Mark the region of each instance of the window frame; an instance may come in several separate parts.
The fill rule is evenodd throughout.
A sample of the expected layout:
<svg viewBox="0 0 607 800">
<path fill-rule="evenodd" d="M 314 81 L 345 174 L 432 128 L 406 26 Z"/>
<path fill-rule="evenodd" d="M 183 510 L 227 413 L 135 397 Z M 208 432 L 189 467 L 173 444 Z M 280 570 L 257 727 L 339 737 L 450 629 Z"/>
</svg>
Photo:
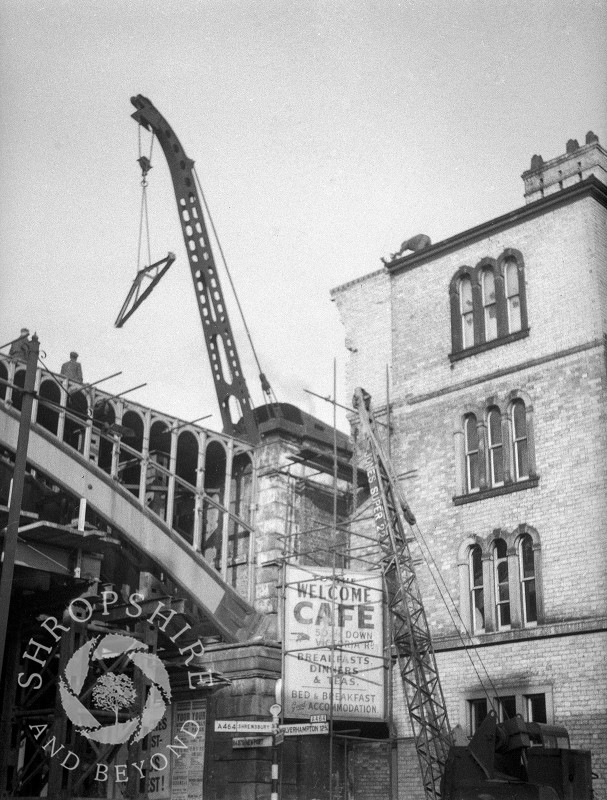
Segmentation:
<svg viewBox="0 0 607 800">
<path fill-rule="evenodd" d="M 484 572 L 482 560 L 482 547 L 477 543 L 471 545 L 468 550 L 468 566 L 470 627 L 472 634 L 483 633 L 486 631 L 486 613 Z M 480 572 L 480 584 L 475 582 L 475 573 L 474 556 L 477 552 L 479 554 L 481 571 Z M 476 612 L 478 608 L 482 615 L 482 626 L 477 627 L 476 622 L 477 616 Z M 482 605 L 479 609 L 476 599 L 479 594 L 482 599 Z"/>
<path fill-rule="evenodd" d="M 544 619 L 540 537 L 536 529 L 526 523 L 522 523 L 512 530 L 496 529 L 484 537 L 475 535 L 465 538 L 460 544 L 457 555 L 459 576 L 461 620 L 465 630 L 472 636 L 499 635 L 513 630 L 532 629 L 543 623 Z M 523 607 L 524 601 L 520 570 L 520 546 L 528 535 L 533 555 L 533 578 L 535 582 L 535 619 L 529 619 L 529 613 Z M 508 600 L 500 600 L 495 547 L 500 540 L 504 542 L 504 555 L 499 561 L 507 564 L 507 581 L 502 579 L 501 584 L 508 586 Z M 476 624 L 475 607 L 475 593 L 482 589 L 483 627 L 482 631 Z M 482 581 L 474 582 L 473 564 L 472 560 L 479 547 L 482 567 Z M 510 624 L 503 624 L 498 605 L 510 605 Z"/>
<path fill-rule="evenodd" d="M 505 248 L 497 259 L 485 257 L 473 267 L 466 265 L 459 268 L 452 277 L 449 290 L 451 313 L 451 351 L 448 357 L 452 363 L 487 350 L 516 341 L 529 335 L 526 296 L 525 269 L 524 259 L 521 252 L 513 248 Z M 483 276 L 489 271 L 493 272 L 495 289 L 495 302 L 496 336 L 488 339 L 485 315 L 485 309 L 494 304 L 485 304 L 483 284 Z M 462 302 L 461 283 L 466 279 L 470 280 L 472 289 L 473 344 L 464 341 L 462 318 Z M 508 270 L 511 264 L 515 264 L 517 269 L 518 295 L 508 295 L 506 283 Z M 520 328 L 513 330 L 509 299 L 517 296 L 520 319 Z"/>
<path fill-rule="evenodd" d="M 534 430 L 534 409 L 529 396 L 516 388 L 505 395 L 494 395 L 487 398 L 483 404 L 466 405 L 459 414 L 454 432 L 454 442 L 456 463 L 454 505 L 461 505 L 508 493 L 538 487 L 539 477 L 536 470 Z M 478 486 L 472 486 L 470 478 L 470 456 L 477 452 L 469 449 L 469 432 L 467 428 L 467 419 L 476 418 L 476 427 L 478 432 Z M 494 410 L 501 414 L 501 445 L 494 435 L 499 429 L 492 431 L 492 425 L 498 422 L 492 415 Z M 519 430 L 521 412 L 524 420 L 524 431 Z M 521 472 L 519 461 L 524 464 L 525 474 Z M 496 480 L 501 470 L 503 480 Z M 515 416 L 519 417 L 519 423 L 515 424 Z M 501 463 L 496 462 L 501 457 Z"/>
<path fill-rule="evenodd" d="M 503 486 L 505 482 L 504 442 L 504 433 L 502 423 L 502 414 L 500 408 L 494 404 L 487 407 L 487 458 L 489 485 L 493 487 Z M 500 438 L 499 442 L 494 442 L 492 432 L 492 414 L 498 414 L 498 429 L 500 434 Z M 499 457 L 501 461 L 501 466 L 502 480 L 499 481 L 495 479 L 496 455 L 496 451 L 499 451 Z"/>
<path fill-rule="evenodd" d="M 529 440 L 528 431 L 527 408 L 524 399 L 520 397 L 516 397 L 512 401 L 510 405 L 512 453 L 513 481 L 518 482 L 528 479 L 531 473 L 529 453 Z M 523 411 L 523 418 L 525 422 L 525 427 L 524 436 L 517 436 L 516 411 L 517 407 L 522 407 Z M 526 451 L 524 457 L 527 469 L 525 474 L 521 474 L 519 470 L 519 454 L 521 445 L 524 441 Z"/>
<path fill-rule="evenodd" d="M 475 334 L 474 315 L 474 299 L 472 281 L 469 275 L 466 273 L 460 277 L 458 286 L 459 300 L 459 309 L 460 317 L 459 321 L 462 349 L 466 349 L 474 345 Z M 470 288 L 471 307 L 470 310 L 465 310 L 463 306 L 464 302 L 464 294 L 462 287 L 464 283 L 469 284 Z M 471 328 L 472 341 L 470 345 L 466 344 L 467 319 L 470 318 L 472 323 Z"/>
<path fill-rule="evenodd" d="M 473 494 L 480 491 L 482 458 L 481 454 L 479 429 L 477 416 L 471 412 L 464 415 L 464 439 L 465 483 L 467 494 Z M 473 423 L 476 436 L 476 449 L 471 449 L 469 445 L 469 423 Z M 473 456 L 476 456 L 477 462 L 476 470 L 478 485 L 473 487 L 472 484 L 472 477 L 471 460 Z"/>
<path fill-rule="evenodd" d="M 516 544 L 517 551 L 518 571 L 522 626 L 526 628 L 537 626 L 538 622 L 538 585 L 536 572 L 537 568 L 535 556 L 535 549 L 533 538 L 530 533 L 524 532 L 518 538 Z M 522 549 L 526 542 L 530 543 L 533 566 L 533 574 L 530 578 L 526 578 L 524 574 L 524 569 Z M 533 586 L 535 610 L 535 619 L 529 619 L 529 616 L 526 598 L 526 584 L 533 581 Z"/>
<path fill-rule="evenodd" d="M 504 284 L 505 304 L 507 320 L 507 331 L 509 335 L 522 330 L 521 290 L 521 270 L 519 265 L 515 259 L 507 257 L 504 261 L 503 273 L 504 271 Z M 509 294 L 509 283 L 508 276 L 510 267 L 513 267 L 516 272 L 517 286 L 517 294 Z M 518 298 L 518 310 L 519 324 L 517 328 L 513 329 L 512 321 L 511 302 L 514 298 Z"/>
<path fill-rule="evenodd" d="M 490 342 L 496 340 L 499 336 L 497 311 L 498 307 L 498 291 L 495 272 L 490 266 L 484 266 L 480 274 L 481 296 L 481 300 L 483 315 L 483 334 L 485 342 Z M 493 297 L 487 298 L 487 280 L 490 276 L 493 283 Z M 494 334 L 490 336 L 488 330 L 488 321 L 494 320 L 495 329 Z M 493 316 L 490 314 L 493 310 Z"/>
<path fill-rule="evenodd" d="M 468 735 L 473 736 L 476 730 L 475 725 L 479 715 L 474 713 L 476 709 L 482 706 L 484 700 L 487 713 L 491 710 L 497 711 L 498 721 L 502 721 L 503 711 L 503 700 L 514 697 L 515 703 L 515 713 L 521 716 L 525 722 L 540 721 L 530 719 L 528 698 L 544 695 L 546 724 L 550 725 L 554 724 L 554 710 L 553 687 L 549 684 L 539 684 L 541 685 L 509 686 L 501 686 L 491 687 L 490 693 L 481 689 L 465 693 L 462 697 L 461 702 L 462 713 L 461 718 L 466 720 Z M 479 725 L 483 720 L 478 720 Z"/>
<path fill-rule="evenodd" d="M 511 573 L 508 554 L 508 544 L 506 540 L 500 536 L 494 539 L 492 546 L 493 580 L 496 630 L 500 631 L 511 630 L 512 626 L 512 601 L 510 579 L 511 581 Z M 507 599 L 502 601 L 500 589 L 505 586 L 507 593 Z M 505 568 L 505 579 L 500 580 L 500 567 Z M 503 544 L 504 555 L 500 556 L 497 549 Z M 504 617 L 507 613 L 507 622 L 502 622 L 503 614 L 502 609 L 508 609 L 504 613 Z"/>
</svg>

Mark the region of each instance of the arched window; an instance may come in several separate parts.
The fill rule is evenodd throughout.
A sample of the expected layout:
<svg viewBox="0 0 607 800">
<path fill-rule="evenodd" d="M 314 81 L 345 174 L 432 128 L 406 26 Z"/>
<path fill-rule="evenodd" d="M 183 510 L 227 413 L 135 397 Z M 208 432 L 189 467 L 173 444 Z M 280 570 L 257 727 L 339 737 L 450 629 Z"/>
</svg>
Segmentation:
<svg viewBox="0 0 607 800">
<path fill-rule="evenodd" d="M 507 549 L 507 545 L 504 539 L 497 539 L 494 544 L 493 551 L 495 593 L 497 625 L 498 629 L 509 628 L 511 623 L 510 604 L 509 575 Z"/>
<path fill-rule="evenodd" d="M 485 616 L 483 579 L 482 552 L 480 545 L 475 545 L 470 548 L 468 564 L 469 576 L 470 598 L 470 613 L 472 633 L 485 631 Z"/>
<path fill-rule="evenodd" d="M 477 420 L 475 414 L 468 414 L 464 419 L 465 466 L 466 468 L 466 487 L 468 492 L 472 492 L 479 489 L 479 439 L 477 425 Z"/>
<path fill-rule="evenodd" d="M 517 262 L 513 259 L 508 258 L 506 262 L 505 267 L 505 286 L 508 328 L 508 333 L 513 333 L 521 330 L 522 326 L 519 277 L 519 271 Z"/>
<path fill-rule="evenodd" d="M 535 459 L 533 412 L 532 400 L 524 391 L 512 390 L 506 395 L 492 395 L 487 399 L 485 409 L 479 404 L 470 404 L 457 416 L 454 437 L 456 464 L 455 477 L 456 495 L 452 498 L 455 505 L 482 500 L 487 497 L 536 487 L 539 482 Z"/>
<path fill-rule="evenodd" d="M 461 279 L 459 283 L 460 320 L 461 330 L 462 349 L 470 347 L 474 344 L 473 294 L 472 291 L 472 284 L 470 278 L 466 276 Z"/>
<path fill-rule="evenodd" d="M 37 411 L 36 422 L 44 428 L 48 430 L 53 434 L 57 434 L 59 419 L 59 406 L 61 399 L 61 390 L 55 381 L 49 380 L 42 380 L 39 389 L 39 402 Z"/>
<path fill-rule="evenodd" d="M 495 284 L 495 276 L 492 269 L 485 269 L 482 273 L 482 278 L 481 282 L 482 290 L 483 319 L 484 325 L 485 341 L 490 341 L 496 339 L 498 335 L 496 291 Z"/>
<path fill-rule="evenodd" d="M 504 470 L 503 447 L 501 413 L 498 407 L 494 407 L 489 410 L 488 417 L 488 439 L 489 471 L 490 481 L 492 486 L 501 486 L 504 482 Z"/>
<path fill-rule="evenodd" d="M 522 621 L 524 625 L 537 622 L 537 607 L 535 563 L 533 544 L 532 538 L 529 534 L 525 534 L 519 539 L 518 546 L 519 575 L 521 591 Z"/>
<path fill-rule="evenodd" d="M 524 263 L 522 254 L 514 248 L 505 248 L 497 259 L 486 255 L 473 267 L 469 265 L 461 265 L 452 277 L 449 286 L 452 352 L 448 356 L 454 362 L 470 357 L 502 345 L 510 344 L 524 338 L 529 334 L 524 273 Z"/>
<path fill-rule="evenodd" d="M 524 400 L 517 399 L 513 402 L 512 407 L 513 453 L 514 479 L 517 481 L 523 480 L 529 477 L 528 437 L 527 433 L 526 410 Z"/>
</svg>

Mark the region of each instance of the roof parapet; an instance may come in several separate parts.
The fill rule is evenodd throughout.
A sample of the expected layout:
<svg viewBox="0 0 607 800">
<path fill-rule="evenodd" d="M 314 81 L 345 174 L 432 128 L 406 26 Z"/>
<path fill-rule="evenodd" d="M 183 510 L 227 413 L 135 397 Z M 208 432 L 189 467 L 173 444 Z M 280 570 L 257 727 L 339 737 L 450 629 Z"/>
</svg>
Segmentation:
<svg viewBox="0 0 607 800">
<path fill-rule="evenodd" d="M 566 153 L 545 162 L 541 155 L 532 155 L 530 169 L 524 172 L 521 176 L 524 182 L 524 196 L 527 204 L 534 202 L 548 195 L 559 191 L 585 179 L 592 175 L 603 183 L 607 185 L 607 152 L 599 143 L 599 138 L 590 130 L 586 135 L 584 145 L 580 145 L 576 139 L 569 139 L 566 145 Z"/>
</svg>

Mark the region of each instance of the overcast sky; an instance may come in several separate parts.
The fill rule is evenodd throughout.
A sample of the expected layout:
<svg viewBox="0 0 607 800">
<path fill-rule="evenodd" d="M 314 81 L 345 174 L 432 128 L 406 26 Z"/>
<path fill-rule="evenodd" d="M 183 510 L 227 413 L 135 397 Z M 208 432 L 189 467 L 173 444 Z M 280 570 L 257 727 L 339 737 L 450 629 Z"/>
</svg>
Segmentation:
<svg viewBox="0 0 607 800">
<path fill-rule="evenodd" d="M 330 288 L 380 268 L 380 260 L 410 236 L 423 231 L 435 242 L 523 205 L 522 174 L 535 152 L 548 159 L 563 153 L 568 137 L 582 141 L 590 128 L 607 144 L 607 4 L 601 0 L 300 0 L 102 0 L 0 0 L 0 344 L 16 335 L 23 324 L 37 331 L 50 368 L 57 370 L 73 348 L 79 351 L 86 381 L 120 370 L 124 374 L 106 385 L 114 392 L 148 381 L 132 398 L 189 420 L 211 412 L 210 427 L 221 425 L 167 165 L 158 145 L 148 188 L 153 261 L 174 250 L 177 261 L 150 297 L 120 331 L 112 326 L 136 271 L 140 192 L 136 124 L 130 119 L 132 94 L 146 95 L 165 116 L 196 165 L 261 362 L 278 396 L 331 421 L 331 407 L 306 395 L 304 387 L 325 395 L 332 391 L 334 357 L 338 363 L 338 400 L 344 403 L 344 332 L 329 296 Z M 257 372 L 226 281 L 222 279 L 244 369 L 255 404 L 261 402 Z"/>
</svg>

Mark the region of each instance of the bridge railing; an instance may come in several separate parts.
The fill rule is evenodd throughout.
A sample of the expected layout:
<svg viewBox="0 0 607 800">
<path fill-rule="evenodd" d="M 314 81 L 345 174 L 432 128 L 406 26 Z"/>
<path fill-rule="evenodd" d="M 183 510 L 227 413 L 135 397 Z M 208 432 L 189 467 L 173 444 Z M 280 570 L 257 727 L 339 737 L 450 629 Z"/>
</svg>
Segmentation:
<svg viewBox="0 0 607 800">
<path fill-rule="evenodd" d="M 32 420 L 94 463 L 131 492 L 141 504 L 158 516 L 213 565 L 225 580 L 249 600 L 253 600 L 254 580 L 253 492 L 256 475 L 252 446 L 247 443 L 160 412 L 122 397 L 116 397 L 94 386 L 79 383 L 40 367 L 37 371 Z M 25 374 L 25 363 L 0 354 L 0 402 L 20 410 Z"/>
</svg>

